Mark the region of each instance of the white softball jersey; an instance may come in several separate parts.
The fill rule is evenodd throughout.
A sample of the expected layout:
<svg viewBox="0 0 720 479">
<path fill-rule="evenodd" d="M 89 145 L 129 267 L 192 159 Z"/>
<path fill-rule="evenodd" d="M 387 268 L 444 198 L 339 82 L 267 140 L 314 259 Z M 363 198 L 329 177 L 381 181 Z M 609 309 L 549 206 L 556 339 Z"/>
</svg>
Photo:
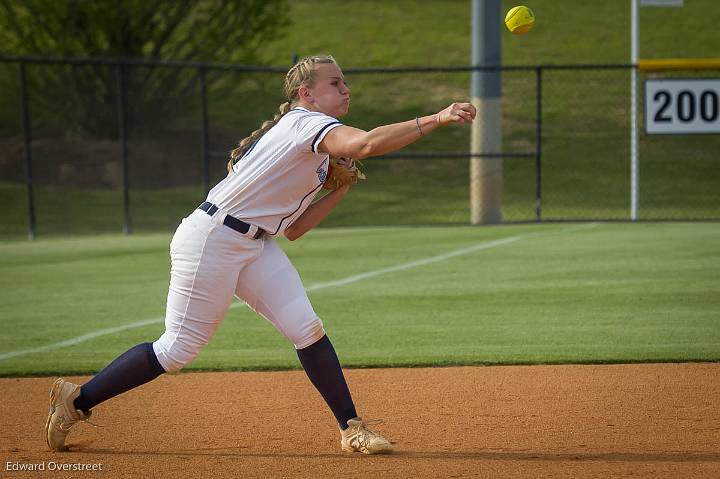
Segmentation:
<svg viewBox="0 0 720 479">
<path fill-rule="evenodd" d="M 165 319 L 165 331 L 152 345 L 158 360 L 167 372 L 177 372 L 194 359 L 213 336 L 235 296 L 274 325 L 298 349 L 306 348 L 322 338 L 325 333 L 322 322 L 313 309 L 297 271 L 272 236 L 282 231 L 304 212 L 324 183 L 328 167 L 328 155 L 317 152 L 318 146 L 328 132 L 341 125 L 337 120 L 324 114 L 296 108 L 284 115 L 269 131 L 265 133 L 235 165 L 233 171 L 210 191 L 207 200 L 218 208 L 197 209 L 181 222 L 170 244 L 171 272 Z M 267 234 L 256 237 L 238 232 L 224 223 L 228 215 L 265 230 Z"/>
<path fill-rule="evenodd" d="M 338 120 L 319 112 L 313 112 L 298 107 L 289 111 L 267 132 L 256 142 L 234 166 L 232 172 L 209 192 L 207 200 L 228 214 L 260 228 L 273 235 L 281 232 L 305 211 L 321 188 L 327 175 L 329 155 L 317 152 L 317 147 L 332 129 L 342 125 Z"/>
</svg>

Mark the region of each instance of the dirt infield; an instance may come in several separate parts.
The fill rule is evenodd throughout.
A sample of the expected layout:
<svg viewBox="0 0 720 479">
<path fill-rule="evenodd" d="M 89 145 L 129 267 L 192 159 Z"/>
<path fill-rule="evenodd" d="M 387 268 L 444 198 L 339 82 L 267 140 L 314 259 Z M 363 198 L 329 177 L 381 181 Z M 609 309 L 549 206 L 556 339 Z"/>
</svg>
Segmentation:
<svg viewBox="0 0 720 479">
<path fill-rule="evenodd" d="M 329 411 L 302 372 L 191 373 L 165 377 L 97 407 L 92 420 L 101 427 L 80 424 L 69 438 L 70 453 L 48 453 L 42 436 L 51 378 L 0 379 L 3 397 L 0 421 L 1 477 L 158 477 L 173 478 L 364 477 L 400 478 L 511 477 L 720 477 L 720 364 L 653 364 L 645 365 L 482 367 L 346 370 L 356 402 L 365 418 L 384 418 L 378 429 L 394 442 L 396 453 L 390 456 L 368 456 L 340 452 L 339 434 Z M 56 468 L 96 468 L 85 472 L 60 470 Z"/>
</svg>

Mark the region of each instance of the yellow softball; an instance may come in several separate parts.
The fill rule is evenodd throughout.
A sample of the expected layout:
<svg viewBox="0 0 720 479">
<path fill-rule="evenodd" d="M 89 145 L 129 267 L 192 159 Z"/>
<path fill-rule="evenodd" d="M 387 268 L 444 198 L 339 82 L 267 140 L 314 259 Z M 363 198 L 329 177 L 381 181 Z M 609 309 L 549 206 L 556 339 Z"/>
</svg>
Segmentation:
<svg viewBox="0 0 720 479">
<path fill-rule="evenodd" d="M 507 13 L 505 19 L 505 24 L 511 33 L 519 35 L 525 34 L 533 28 L 535 21 L 535 17 L 531 9 L 523 5 L 522 5 L 511 8 Z"/>
</svg>

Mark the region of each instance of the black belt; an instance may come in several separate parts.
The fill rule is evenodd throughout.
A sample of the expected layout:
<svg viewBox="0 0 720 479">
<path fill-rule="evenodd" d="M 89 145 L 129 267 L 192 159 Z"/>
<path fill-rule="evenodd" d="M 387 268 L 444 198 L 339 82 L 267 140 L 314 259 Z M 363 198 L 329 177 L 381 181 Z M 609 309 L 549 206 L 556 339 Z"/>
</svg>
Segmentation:
<svg viewBox="0 0 720 479">
<path fill-rule="evenodd" d="M 243 234 L 247 234 L 251 227 L 251 225 L 230 215 L 226 215 L 223 221 L 223 224 L 228 227 Z M 215 205 L 206 201 L 201 204 L 198 208 L 206 212 L 208 215 L 212 216 L 220 209 Z M 258 228 L 256 234 L 251 238 L 258 239 L 263 235 L 264 231 L 260 228 Z"/>
</svg>

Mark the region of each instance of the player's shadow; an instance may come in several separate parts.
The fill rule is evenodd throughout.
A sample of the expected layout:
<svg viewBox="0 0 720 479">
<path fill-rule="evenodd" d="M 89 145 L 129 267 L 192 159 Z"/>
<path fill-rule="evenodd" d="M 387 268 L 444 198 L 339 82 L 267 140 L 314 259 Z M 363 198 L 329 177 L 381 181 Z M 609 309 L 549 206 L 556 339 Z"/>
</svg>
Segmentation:
<svg viewBox="0 0 720 479">
<path fill-rule="evenodd" d="M 534 462 L 538 461 L 555 462 L 646 462 L 675 463 L 698 462 L 720 462 L 720 453 L 691 451 L 683 452 L 584 452 L 544 453 L 525 451 L 481 451 L 475 452 L 459 451 L 426 452 L 397 449 L 393 454 L 373 456 L 388 458 L 396 457 L 408 459 L 480 461 L 521 461 Z M 248 457 L 269 458 L 346 458 L 364 456 L 360 454 L 320 453 L 298 453 L 284 452 L 262 453 L 226 448 L 203 448 L 190 451 L 184 450 L 172 451 L 132 450 L 77 448 L 70 447 L 70 451 L 85 454 L 143 456 L 162 456 L 236 458 Z"/>
<path fill-rule="evenodd" d="M 588 461 L 597 462 L 720 462 L 720 453 L 691 451 L 687 452 L 578 452 L 552 453 L 542 453 L 526 451 L 494 451 L 472 452 L 425 452 L 406 451 L 400 452 L 404 457 L 422 459 L 448 459 L 510 461 L 525 461 L 570 462 L 574 461 L 581 462 Z"/>
</svg>

